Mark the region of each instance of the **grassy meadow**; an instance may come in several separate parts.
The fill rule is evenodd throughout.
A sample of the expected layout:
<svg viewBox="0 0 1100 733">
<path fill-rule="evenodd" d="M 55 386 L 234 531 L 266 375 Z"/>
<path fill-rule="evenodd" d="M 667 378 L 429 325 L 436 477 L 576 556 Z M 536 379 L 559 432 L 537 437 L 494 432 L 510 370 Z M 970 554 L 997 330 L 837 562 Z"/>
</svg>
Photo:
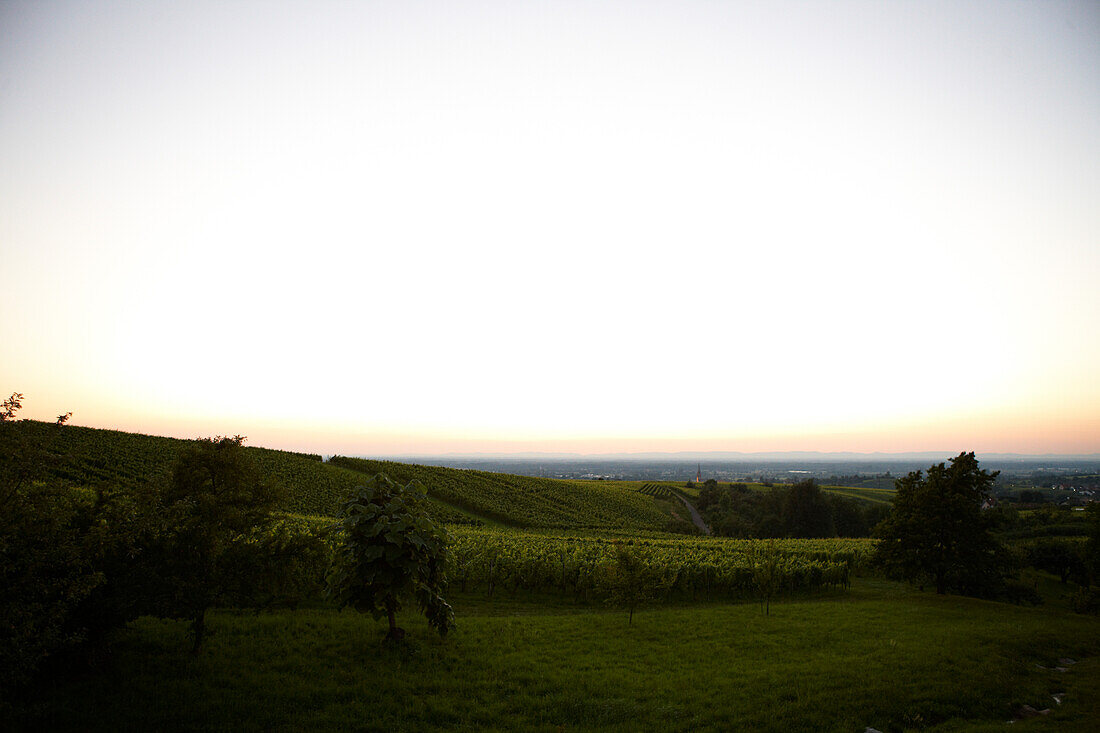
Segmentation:
<svg viewBox="0 0 1100 733">
<path fill-rule="evenodd" d="M 19 726 L 56 730 L 417 730 L 442 727 L 488 730 L 864 730 L 1004 730 L 1019 705 L 1051 709 L 1049 716 L 1015 723 L 1011 730 L 1093 730 L 1100 715 L 1100 637 L 1095 619 L 1048 608 L 1028 608 L 921 592 L 887 581 L 860 578 L 849 593 L 782 600 L 765 617 L 757 604 L 675 604 L 639 610 L 630 626 L 623 611 L 523 595 L 488 600 L 478 593 L 454 597 L 459 627 L 442 641 L 412 612 L 402 616 L 411 640 L 396 647 L 383 642 L 384 623 L 350 612 L 316 609 L 256 614 L 224 611 L 211 618 L 215 632 L 201 656 L 187 654 L 184 623 L 144 618 L 122 633 L 111 668 L 98 674 L 66 678 L 26 699 L 14 721 Z M 1065 672 L 1048 670 L 1065 656 L 1079 661 Z M 1059 706 L 1051 695 L 1065 693 Z"/>
</svg>

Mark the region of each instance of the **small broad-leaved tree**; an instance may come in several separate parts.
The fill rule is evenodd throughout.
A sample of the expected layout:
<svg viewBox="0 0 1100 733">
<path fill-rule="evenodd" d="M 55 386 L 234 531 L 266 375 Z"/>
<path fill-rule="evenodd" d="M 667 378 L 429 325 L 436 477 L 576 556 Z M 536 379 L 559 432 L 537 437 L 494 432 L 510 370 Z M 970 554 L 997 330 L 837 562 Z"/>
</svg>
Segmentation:
<svg viewBox="0 0 1100 733">
<path fill-rule="evenodd" d="M 272 512 L 284 496 L 283 491 L 263 478 L 243 445 L 244 437 L 220 437 L 198 440 L 181 452 L 173 469 L 172 479 L 163 494 L 168 532 L 161 550 L 166 584 L 165 614 L 190 620 L 194 643 L 193 652 L 199 652 L 206 633 L 205 612 L 239 584 L 239 576 L 248 570 L 248 565 L 238 562 L 243 552 L 272 521 Z"/>
<path fill-rule="evenodd" d="M 433 522 L 421 508 L 425 491 L 417 481 L 402 487 L 380 472 L 362 487 L 344 504 L 338 528 L 342 535 L 328 578 L 328 595 L 342 607 L 349 606 L 360 612 L 369 612 L 376 618 L 387 617 L 389 624 L 388 640 L 401 640 L 406 632 L 396 625 L 396 613 L 410 597 L 425 615 L 429 624 L 443 636 L 454 626 L 454 612 L 442 595 L 445 586 L 444 569 L 447 557 L 447 536 L 445 530 Z"/>
<path fill-rule="evenodd" d="M 629 611 L 628 625 L 631 625 L 635 608 L 654 599 L 660 591 L 668 587 L 669 579 L 664 571 L 651 565 L 641 558 L 628 546 L 617 542 L 613 562 L 604 567 L 602 581 L 607 603 Z"/>
</svg>

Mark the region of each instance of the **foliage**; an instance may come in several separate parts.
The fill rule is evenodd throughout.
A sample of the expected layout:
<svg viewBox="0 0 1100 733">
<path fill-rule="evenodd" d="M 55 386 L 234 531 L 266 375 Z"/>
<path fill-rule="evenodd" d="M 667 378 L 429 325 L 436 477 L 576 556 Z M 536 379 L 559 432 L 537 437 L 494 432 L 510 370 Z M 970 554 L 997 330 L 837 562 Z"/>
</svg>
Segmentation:
<svg viewBox="0 0 1100 733">
<path fill-rule="evenodd" d="M 668 586 L 671 580 L 667 571 L 646 561 L 632 547 L 621 542 L 616 542 L 614 552 L 614 561 L 603 568 L 602 588 L 608 604 L 629 610 L 628 626 L 632 624 L 634 612 L 638 606 L 654 599 L 662 589 Z"/>
<path fill-rule="evenodd" d="M 553 592 L 585 602 L 606 591 L 600 579 L 601 570 L 613 564 L 622 539 L 593 536 L 557 536 L 500 530 L 453 528 L 449 576 L 456 583 L 464 590 L 484 589 L 489 597 L 495 589 Z M 755 542 L 698 537 L 632 538 L 624 543 L 634 557 L 657 571 L 657 576 L 668 581 L 653 584 L 658 597 L 664 598 L 676 595 L 685 599 L 754 597 L 757 591 L 753 578 Z M 847 588 L 852 570 L 859 567 L 871 551 L 870 541 L 845 539 L 804 540 L 780 540 L 773 544 L 778 558 L 778 590 L 787 593 L 812 592 L 828 588 Z"/>
<path fill-rule="evenodd" d="M 164 516 L 157 492 L 151 489 L 129 490 L 109 486 L 92 489 L 69 489 L 80 497 L 71 525 L 80 538 L 82 558 L 102 579 L 77 606 L 70 620 L 70 627 L 84 638 L 86 651 L 93 662 L 106 653 L 110 634 L 141 615 L 157 611 L 151 600 L 163 594 L 166 559 L 160 541 L 165 531 Z"/>
<path fill-rule="evenodd" d="M 780 588 L 783 578 L 780 557 L 773 540 L 760 545 L 753 545 L 749 556 L 752 569 L 752 581 L 759 594 L 761 605 L 765 615 L 770 615 L 770 602 Z"/>
<path fill-rule="evenodd" d="M 75 487 L 50 475 L 54 445 L 68 429 L 63 418 L 42 435 L 27 435 L 13 419 L 23 396 L 17 393 L 4 402 L 0 417 L 0 548 L 0 624 L 0 687 L 26 681 L 49 656 L 83 646 L 95 655 L 104 649 L 108 634 L 141 613 L 147 588 L 137 581 L 151 577 L 142 548 L 150 544 L 155 533 L 153 502 L 138 505 L 113 487 L 90 489 Z"/>
<path fill-rule="evenodd" d="M 79 641 L 81 636 L 72 630 L 70 620 L 73 610 L 102 580 L 81 553 L 81 539 L 73 523 L 78 510 L 78 497 L 63 486 L 38 482 L 45 454 L 39 441 L 30 440 L 20 432 L 14 418 L 22 405 L 23 394 L 15 392 L 0 405 L 0 579 L 0 685 L 2 690 L 27 680 L 48 656 Z"/>
<path fill-rule="evenodd" d="M 1084 560 L 1089 576 L 1090 585 L 1100 585 L 1100 503 L 1092 502 L 1087 507 L 1085 513 L 1088 526 L 1088 537 L 1085 548 Z"/>
<path fill-rule="evenodd" d="M 71 621 L 74 611 L 104 579 L 82 553 L 82 542 L 74 521 L 79 509 L 79 496 L 62 486 L 35 482 L 15 487 L 6 496 L 0 518 L 0 635 L 0 689 L 26 681 L 50 654 L 75 646 L 83 637 Z"/>
<path fill-rule="evenodd" d="M 234 544 L 229 550 L 228 564 L 237 570 L 226 578 L 227 584 L 223 591 L 223 600 L 235 606 L 265 609 L 286 607 L 295 608 L 304 603 L 320 601 L 324 595 L 324 581 L 326 573 L 332 562 L 334 551 L 328 526 L 322 526 L 301 517 L 283 517 L 274 519 L 263 530 L 251 533 L 244 542 Z"/>
<path fill-rule="evenodd" d="M 1084 584 L 1087 580 L 1087 572 L 1083 548 L 1081 543 L 1063 539 L 1044 538 L 1024 548 L 1028 564 L 1036 568 L 1056 575 L 1064 585 L 1071 577 Z"/>
<path fill-rule="evenodd" d="M 243 446 L 243 436 L 200 439 L 180 453 L 173 470 L 172 480 L 163 494 L 168 530 L 165 540 L 164 573 L 172 582 L 162 611 L 166 614 L 190 619 L 196 653 L 201 647 L 205 632 L 205 611 L 239 583 L 251 563 L 241 561 L 255 536 L 272 520 L 271 513 L 283 497 L 281 490 L 263 480 Z"/>
<path fill-rule="evenodd" d="M 23 393 L 13 393 L 0 404 L 0 422 L 6 422 L 14 420 L 15 415 L 22 406 Z"/>
<path fill-rule="evenodd" d="M 708 486 L 700 491 L 696 505 L 716 535 L 746 538 L 774 538 L 855 537 L 868 536 L 871 530 L 887 513 L 886 507 L 873 501 L 861 501 L 841 493 L 826 493 L 811 479 L 793 485 L 753 491 L 744 483 Z"/>
<path fill-rule="evenodd" d="M 811 538 L 836 536 L 834 523 L 830 504 L 814 480 L 808 479 L 792 486 L 783 492 L 781 515 L 783 530 L 786 536 Z"/>
<path fill-rule="evenodd" d="M 342 537 L 329 577 L 329 594 L 341 607 L 350 606 L 361 612 L 370 612 L 377 618 L 385 615 L 389 622 L 389 639 L 402 639 L 405 632 L 396 625 L 395 614 L 407 597 L 412 596 L 432 627 L 444 636 L 454 624 L 453 610 L 441 595 L 445 587 L 444 572 L 447 555 L 447 532 L 435 525 L 422 511 L 423 488 L 413 483 L 402 487 L 380 472 L 347 501 L 342 512 L 340 526 Z"/>
<path fill-rule="evenodd" d="M 973 452 L 952 458 L 949 466 L 942 463 L 930 467 L 926 475 L 917 470 L 897 480 L 893 511 L 879 526 L 876 560 L 889 574 L 919 583 L 931 582 L 939 595 L 951 591 L 970 595 L 995 596 L 1003 589 L 1006 561 L 1004 550 L 990 533 L 988 520 L 980 506 L 989 496 L 998 472 L 989 473 L 980 468 Z"/>
</svg>

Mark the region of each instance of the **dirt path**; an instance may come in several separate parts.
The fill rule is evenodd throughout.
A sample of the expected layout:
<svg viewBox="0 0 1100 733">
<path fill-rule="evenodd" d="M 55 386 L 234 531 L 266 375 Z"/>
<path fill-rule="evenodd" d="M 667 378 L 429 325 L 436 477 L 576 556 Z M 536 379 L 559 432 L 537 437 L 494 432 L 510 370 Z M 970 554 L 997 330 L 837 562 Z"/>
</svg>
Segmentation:
<svg viewBox="0 0 1100 733">
<path fill-rule="evenodd" d="M 683 496 L 679 494 L 675 495 L 681 500 L 690 513 L 693 522 L 704 534 L 708 535 L 712 534 L 710 528 L 706 525 L 698 512 L 692 504 Z"/>
</svg>

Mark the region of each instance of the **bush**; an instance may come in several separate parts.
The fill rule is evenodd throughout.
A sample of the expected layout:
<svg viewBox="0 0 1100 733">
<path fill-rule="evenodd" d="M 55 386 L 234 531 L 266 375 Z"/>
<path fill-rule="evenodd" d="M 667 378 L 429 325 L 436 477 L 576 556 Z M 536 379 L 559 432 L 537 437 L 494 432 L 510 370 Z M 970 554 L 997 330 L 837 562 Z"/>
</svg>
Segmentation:
<svg viewBox="0 0 1100 733">
<path fill-rule="evenodd" d="M 75 609 L 104 581 L 102 574 L 96 571 L 83 553 L 82 540 L 74 522 L 79 509 L 80 496 L 75 492 L 59 486 L 33 483 L 16 488 L 4 498 L 4 511 L 0 513 L 0 631 L 0 687 L 8 688 L 28 680 L 48 656 L 77 645 L 85 638 L 73 617 Z"/>
<path fill-rule="evenodd" d="M 1100 588 L 1094 586 L 1092 587 L 1080 588 L 1071 600 L 1071 606 L 1075 612 L 1085 614 L 1100 614 Z"/>
</svg>

